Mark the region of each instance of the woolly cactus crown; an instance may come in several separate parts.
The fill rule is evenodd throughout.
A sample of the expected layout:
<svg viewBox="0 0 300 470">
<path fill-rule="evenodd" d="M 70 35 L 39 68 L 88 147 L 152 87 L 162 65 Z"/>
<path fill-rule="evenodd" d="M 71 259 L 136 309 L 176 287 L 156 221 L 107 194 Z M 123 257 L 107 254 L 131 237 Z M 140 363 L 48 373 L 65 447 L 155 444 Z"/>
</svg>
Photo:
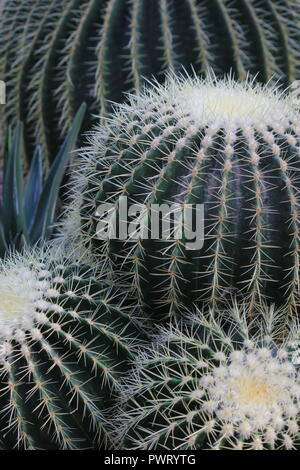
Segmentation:
<svg viewBox="0 0 300 470">
<path fill-rule="evenodd" d="M 0 263 L 0 441 L 5 448 L 38 449 L 74 449 L 97 448 L 109 445 L 110 428 L 104 415 L 105 411 L 117 394 L 118 379 L 127 371 L 136 349 L 147 336 L 129 314 L 135 310 L 133 305 L 124 306 L 125 294 L 118 292 L 103 281 L 96 280 L 93 269 L 80 263 L 71 264 L 51 251 L 45 250 L 41 252 L 24 253 Z"/>
<path fill-rule="evenodd" d="M 90 284 L 97 285 L 93 269 L 73 260 L 73 264 L 68 264 L 64 258 L 59 247 L 52 249 L 45 248 L 39 251 L 35 250 L 27 251 L 23 254 L 13 254 L 4 260 L 0 260 L 0 332 L 1 352 L 5 349 L 4 345 L 13 340 L 19 343 L 23 342 L 26 333 L 34 334 L 36 324 L 47 320 L 43 312 L 48 311 L 61 313 L 65 310 L 57 301 L 60 295 L 61 284 L 66 282 L 70 284 L 78 282 L 82 279 L 82 275 L 88 279 Z M 66 278 L 62 277 L 63 272 L 67 274 Z"/>
<path fill-rule="evenodd" d="M 273 128 L 278 125 L 285 129 L 290 126 L 291 112 L 299 113 L 299 101 L 295 100 L 295 96 L 285 93 L 274 85 L 264 85 L 255 83 L 255 79 L 248 78 L 242 83 L 236 81 L 229 76 L 222 80 L 215 77 L 212 71 L 205 80 L 193 77 L 168 75 L 165 86 L 153 83 L 151 88 L 146 89 L 145 93 L 131 99 L 131 106 L 141 111 L 154 108 L 157 112 L 155 117 L 159 120 L 159 114 L 165 117 L 166 113 L 179 120 L 185 118 L 189 120 L 181 124 L 193 124 L 201 128 L 211 126 L 217 129 L 222 127 L 226 130 L 246 129 L 250 126 L 258 130 L 269 126 Z M 127 116 L 129 111 L 128 107 L 124 107 Z M 297 87 L 297 80 L 291 88 Z M 151 102 L 153 107 L 148 108 Z"/>
<path fill-rule="evenodd" d="M 160 316 L 176 314 L 183 305 L 208 301 L 217 304 L 231 288 L 240 291 L 255 304 L 262 296 L 280 304 L 287 304 L 291 312 L 297 307 L 299 300 L 299 169 L 300 118 L 297 91 L 283 93 L 274 87 L 256 85 L 249 79 L 241 85 L 229 78 L 219 81 L 212 76 L 205 80 L 170 76 L 165 86 L 155 84 L 142 94 L 130 97 L 130 105 L 117 107 L 115 114 L 91 134 L 89 147 L 82 151 L 75 182 L 75 206 L 81 200 L 79 232 L 69 224 L 68 229 L 72 236 L 77 233 L 79 242 L 89 246 L 104 267 L 124 278 L 152 314 Z M 120 240 L 99 237 L 97 209 L 107 203 L 115 206 L 107 225 L 119 217 L 119 203 L 126 196 L 128 204 L 145 204 L 147 209 L 141 220 L 136 214 L 128 218 L 128 223 L 144 224 L 150 220 L 152 204 L 176 204 L 183 208 L 192 205 L 202 204 L 204 213 L 204 246 L 193 250 L 187 250 L 187 236 L 155 239 L 139 237 Z"/>
<path fill-rule="evenodd" d="M 164 449 L 168 450 L 205 449 L 238 449 L 243 450 L 282 449 L 299 449 L 299 411 L 300 389 L 299 360 L 299 328 L 294 329 L 286 341 L 278 342 L 280 315 L 272 309 L 261 309 L 260 317 L 254 321 L 246 320 L 246 311 L 235 305 L 229 313 L 223 313 L 221 319 L 215 319 L 214 314 L 207 318 L 199 313 L 187 323 L 162 329 L 156 347 L 139 358 L 136 369 L 129 382 L 124 382 L 123 401 L 116 420 L 121 447 L 129 449 Z"/>
</svg>

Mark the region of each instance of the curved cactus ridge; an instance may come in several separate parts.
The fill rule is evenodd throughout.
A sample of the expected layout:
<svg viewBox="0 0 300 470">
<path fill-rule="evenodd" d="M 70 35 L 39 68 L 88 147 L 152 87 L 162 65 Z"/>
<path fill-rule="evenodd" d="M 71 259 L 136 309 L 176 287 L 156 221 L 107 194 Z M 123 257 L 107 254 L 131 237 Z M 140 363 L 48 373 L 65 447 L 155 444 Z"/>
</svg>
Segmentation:
<svg viewBox="0 0 300 470">
<path fill-rule="evenodd" d="M 200 312 L 186 323 L 179 323 L 168 328 L 162 328 L 155 347 L 138 357 L 136 370 L 124 384 L 122 401 L 115 421 L 118 429 L 117 441 L 122 449 L 156 450 L 193 450 L 198 449 L 221 450 L 289 450 L 300 448 L 299 433 L 299 411 L 300 389 L 299 360 L 299 327 L 294 327 L 288 338 L 283 342 L 278 341 L 282 313 L 263 307 L 255 320 L 249 322 L 247 307 L 236 304 L 217 318 L 214 312 L 210 317 L 202 316 Z"/>
<path fill-rule="evenodd" d="M 130 98 L 130 104 L 120 106 L 109 121 L 92 132 L 89 146 L 83 150 L 74 185 L 73 219 L 77 221 L 77 229 L 69 222 L 68 231 L 78 237 L 77 243 L 89 245 L 104 267 L 122 277 L 156 318 L 176 314 L 184 306 L 209 302 L 215 306 L 234 291 L 240 293 L 254 305 L 264 299 L 279 305 L 286 304 L 292 314 L 299 304 L 299 175 L 300 165 L 299 150 L 300 138 L 298 90 L 284 94 L 274 87 L 255 85 L 249 80 L 241 84 L 229 78 L 219 81 L 212 76 L 204 80 L 196 78 L 169 78 L 165 85 L 155 85 L 144 93 Z M 128 209 L 125 236 L 122 240 L 117 226 L 115 236 L 111 236 L 114 220 L 125 220 L 121 207 L 125 198 Z M 170 221 L 170 233 L 157 232 L 152 216 L 160 214 L 160 222 Z M 191 225 L 183 211 L 189 207 L 197 227 L 195 243 L 191 244 Z M 106 218 L 102 210 L 109 203 L 110 216 Z M 162 205 L 167 205 L 167 211 L 162 218 Z M 141 205 L 141 211 L 136 211 L 134 204 Z M 172 221 L 178 213 L 184 216 Z"/>
<path fill-rule="evenodd" d="M 299 31 L 300 9 L 298 0 L 85 0 L 25 0 L 21 2 L 14 0 L 5 0 L 1 18 L 0 69 L 0 79 L 7 81 L 8 103 L 4 109 L 5 121 L 15 124 L 16 119 L 22 120 L 28 132 L 27 145 L 36 142 L 41 143 L 50 160 L 56 152 L 60 139 L 70 125 L 75 113 L 83 101 L 88 103 L 90 113 L 104 113 L 110 110 L 110 101 L 121 102 L 124 98 L 124 92 L 141 89 L 145 78 L 154 76 L 163 81 L 165 71 L 179 72 L 183 67 L 190 71 L 193 67 L 197 74 L 202 75 L 212 68 L 216 73 L 228 73 L 232 70 L 237 79 L 245 79 L 247 70 L 261 81 L 266 82 L 273 78 L 280 81 L 285 87 L 299 76 Z M 88 129 L 91 121 L 87 119 L 86 124 Z"/>
<path fill-rule="evenodd" d="M 123 306 L 125 293 L 117 294 L 103 282 L 97 281 L 91 268 L 80 264 L 67 264 L 64 259 L 52 259 L 49 251 L 42 253 L 26 253 L 0 263 L 0 441 L 4 448 L 33 449 L 67 449 L 106 448 L 110 446 L 110 430 L 105 413 L 117 395 L 118 380 L 128 369 L 136 348 L 146 339 L 146 335 L 130 315 L 134 308 Z"/>
</svg>

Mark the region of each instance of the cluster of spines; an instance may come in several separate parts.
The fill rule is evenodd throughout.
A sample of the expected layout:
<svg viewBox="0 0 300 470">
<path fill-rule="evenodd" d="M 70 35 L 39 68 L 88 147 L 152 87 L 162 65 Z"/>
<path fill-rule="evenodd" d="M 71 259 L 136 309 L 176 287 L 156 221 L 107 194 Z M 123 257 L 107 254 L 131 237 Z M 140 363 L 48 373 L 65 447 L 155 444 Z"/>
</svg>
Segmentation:
<svg viewBox="0 0 300 470">
<path fill-rule="evenodd" d="M 27 145 L 38 140 L 47 152 L 49 159 L 55 154 L 55 146 L 69 125 L 75 112 L 83 100 L 88 102 L 92 113 L 102 113 L 110 110 L 110 101 L 123 101 L 125 91 L 140 90 L 145 77 L 155 76 L 162 81 L 164 71 L 178 71 L 184 66 L 188 71 L 192 65 L 197 74 L 204 74 L 211 68 L 217 72 L 226 73 L 232 70 L 238 79 L 244 79 L 247 72 L 258 75 L 259 80 L 266 82 L 273 78 L 281 80 L 285 86 L 298 77 L 299 39 L 298 24 L 300 15 L 298 1 L 257 0 L 253 2 L 230 0 L 185 0 L 181 2 L 170 0 L 155 0 L 151 2 L 144 0 L 91 0 L 62 2 L 58 0 L 50 2 L 27 0 L 21 4 L 12 0 L 6 0 L 3 10 L 1 23 L 2 35 L 0 49 L 2 60 L 0 75 L 8 84 L 8 97 L 4 120 L 11 123 L 19 116 L 29 125 Z"/>
<path fill-rule="evenodd" d="M 122 107 L 110 122 L 91 137 L 91 147 L 84 152 L 76 189 L 82 195 L 80 243 L 90 244 L 99 251 L 103 261 L 114 271 L 120 269 L 143 302 L 150 300 L 151 309 L 163 309 L 170 315 L 187 302 L 207 301 L 214 305 L 221 301 L 225 294 L 236 288 L 255 305 L 263 296 L 279 303 L 286 303 L 292 313 L 298 305 L 299 277 L 299 245 L 298 241 L 299 221 L 299 127 L 294 116 L 269 126 L 262 121 L 253 125 L 245 120 L 242 125 L 216 123 L 200 126 L 164 98 L 163 91 L 157 104 L 154 90 L 145 98 L 132 99 L 131 106 Z M 155 204 L 205 204 L 205 240 L 203 249 L 189 252 L 184 247 L 185 240 L 129 240 L 125 242 L 110 240 L 97 240 L 97 207 L 103 203 L 115 203 L 127 195 L 128 203 Z"/>
<path fill-rule="evenodd" d="M 247 318 L 249 305 L 236 304 L 217 318 L 216 311 L 205 317 L 198 311 L 194 318 L 188 313 L 187 320 L 161 329 L 153 347 L 139 356 L 133 374 L 123 382 L 123 393 L 121 402 L 115 415 L 116 441 L 121 449 L 156 450 L 294 450 L 299 448 L 299 433 L 298 411 L 300 394 L 299 381 L 298 348 L 299 340 L 297 328 L 292 330 L 288 338 L 283 343 L 279 339 L 282 335 L 282 314 L 264 306 L 259 308 L 252 319 Z M 261 407 L 261 395 L 266 391 L 272 395 L 272 387 L 267 386 L 273 383 L 275 387 L 279 384 L 283 387 L 278 395 L 278 403 L 265 400 L 265 415 Z M 250 401 L 237 403 L 241 389 Z M 254 378 L 253 387 L 247 388 L 247 373 Z M 229 374 L 233 375 L 233 388 L 237 383 L 237 388 L 230 389 L 227 380 Z M 216 390 L 209 386 L 218 381 Z M 248 357 L 249 365 L 242 358 Z M 258 390 L 257 403 L 255 395 Z"/>
<path fill-rule="evenodd" d="M 33 267 L 38 268 L 39 282 L 50 282 L 52 288 L 47 290 L 46 297 L 39 302 L 37 311 L 31 327 L 18 329 L 9 337 L 1 339 L 0 394 L 1 411 L 0 416 L 0 428 L 1 442 L 8 448 L 31 449 L 62 449 L 107 448 L 110 444 L 110 429 L 105 412 L 117 395 L 117 384 L 122 374 L 128 371 L 129 363 L 133 358 L 135 349 L 146 337 L 145 333 L 130 316 L 135 308 L 124 305 L 124 294 L 117 294 L 103 282 L 96 281 L 92 269 L 80 264 L 68 265 L 54 261 Z"/>
</svg>

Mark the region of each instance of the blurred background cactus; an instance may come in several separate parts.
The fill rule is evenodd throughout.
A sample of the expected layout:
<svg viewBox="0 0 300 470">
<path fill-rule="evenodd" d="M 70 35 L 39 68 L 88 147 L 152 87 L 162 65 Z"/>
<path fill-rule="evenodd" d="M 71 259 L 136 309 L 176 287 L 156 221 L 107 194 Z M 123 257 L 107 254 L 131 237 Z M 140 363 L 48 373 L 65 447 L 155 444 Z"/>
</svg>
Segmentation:
<svg viewBox="0 0 300 470">
<path fill-rule="evenodd" d="M 116 416 L 117 441 L 122 449 L 157 450 L 197 450 L 201 449 L 228 450 L 299 450 L 299 411 L 300 389 L 299 362 L 299 329 L 295 329 L 284 343 L 278 343 L 282 313 L 264 307 L 257 311 L 255 320 L 247 320 L 247 307 L 240 308 L 236 305 L 216 319 L 215 312 L 205 317 L 199 312 L 186 323 L 180 323 L 161 330 L 156 346 L 138 358 L 135 372 L 124 383 L 122 404 Z"/>
<path fill-rule="evenodd" d="M 73 184 L 74 200 L 69 207 L 78 207 L 77 200 L 82 197 L 80 213 L 81 221 L 77 235 L 75 225 L 68 227 L 72 237 L 78 236 L 77 244 L 84 244 L 96 253 L 102 266 L 127 282 L 144 306 L 154 318 L 170 316 L 195 303 L 209 303 L 216 306 L 235 290 L 253 305 L 264 300 L 287 306 L 290 313 L 295 312 L 299 304 L 299 172 L 300 166 L 299 153 L 300 135 L 298 97 L 292 93 L 283 94 L 280 90 L 270 86 L 255 85 L 250 81 L 241 84 L 230 79 L 218 80 L 213 77 L 207 79 L 170 77 L 164 86 L 158 85 L 137 96 L 131 96 L 129 105 L 122 105 L 105 125 L 99 127 L 90 135 L 90 146 L 83 150 Z M 153 212 L 161 210 L 167 204 L 169 226 L 178 228 L 172 218 L 176 219 L 176 211 L 190 205 L 194 213 L 194 223 L 198 229 L 193 240 L 189 239 L 189 228 L 184 217 L 181 223 L 182 231 L 172 230 L 155 236 L 155 227 L 151 228 Z M 144 205 L 144 213 L 126 213 L 126 235 L 135 222 L 137 230 L 123 239 L 109 235 L 111 221 L 123 219 L 121 207 L 124 197 L 129 209 L 135 204 Z M 114 204 L 109 217 L 100 217 L 98 208 L 106 204 Z M 165 220 L 160 216 L 160 224 Z"/>
<path fill-rule="evenodd" d="M 131 306 L 124 307 L 125 293 L 116 291 L 113 287 L 95 279 L 94 269 L 80 264 L 69 264 L 63 259 L 56 259 L 55 254 L 45 251 L 15 256 L 0 263 L 0 431 L 0 440 L 9 449 L 65 449 L 106 448 L 110 446 L 110 428 L 104 413 L 117 395 L 117 384 L 122 374 L 127 373 L 136 348 L 148 337 L 132 317 L 137 307 Z"/>
<path fill-rule="evenodd" d="M 237 79 L 244 79 L 248 72 L 256 76 L 259 81 L 277 80 L 285 87 L 299 76 L 300 35 L 299 31 L 300 7 L 298 0 L 68 0 L 5 0 L 1 16 L 0 63 L 0 78 L 7 82 L 7 105 L 2 110 L 2 122 L 15 125 L 18 118 L 23 122 L 26 130 L 26 147 L 29 158 L 32 153 L 32 146 L 37 143 L 42 146 L 45 158 L 50 162 L 56 154 L 60 143 L 80 104 L 85 100 L 89 110 L 85 123 L 87 129 L 94 119 L 91 113 L 102 114 L 112 109 L 110 101 L 121 102 L 124 98 L 124 92 L 141 89 L 145 79 L 154 76 L 160 81 L 164 80 L 164 72 L 169 71 L 195 70 L 196 74 L 203 75 L 211 68 L 218 74 L 232 72 Z"/>
</svg>

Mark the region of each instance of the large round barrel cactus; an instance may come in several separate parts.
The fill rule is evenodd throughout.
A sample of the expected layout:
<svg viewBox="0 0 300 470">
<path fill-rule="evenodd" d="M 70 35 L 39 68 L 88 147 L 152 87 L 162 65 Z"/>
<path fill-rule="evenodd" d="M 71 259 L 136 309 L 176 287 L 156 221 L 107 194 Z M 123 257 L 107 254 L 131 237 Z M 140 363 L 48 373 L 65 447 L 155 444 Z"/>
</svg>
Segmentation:
<svg viewBox="0 0 300 470">
<path fill-rule="evenodd" d="M 134 347 L 139 345 L 146 336 L 136 322 L 131 319 L 128 307 L 123 307 L 124 293 L 118 294 L 104 284 L 95 280 L 93 270 L 87 266 L 76 264 L 68 264 L 63 260 L 50 261 L 48 253 L 41 256 L 27 254 L 0 263 L 0 443 L 4 448 L 33 449 L 65 449 L 108 448 L 110 431 L 105 412 L 116 396 L 118 380 L 128 369 L 134 354 Z"/>
<path fill-rule="evenodd" d="M 192 66 L 200 76 L 211 68 L 217 73 L 227 73 L 231 70 L 237 78 L 244 79 L 248 71 L 264 82 L 274 78 L 286 86 L 299 76 L 300 35 L 299 31 L 300 9 L 298 0 L 50 0 L 5 0 L 1 17 L 0 66 L 0 79 L 7 81 L 7 104 L 3 109 L 6 122 L 14 122 L 18 118 L 22 120 L 28 130 L 27 143 L 38 141 L 42 144 L 50 159 L 56 152 L 59 140 L 70 125 L 75 112 L 83 101 L 88 102 L 90 113 L 102 113 L 110 109 L 110 100 L 118 102 L 124 99 L 124 92 L 141 88 L 145 77 L 156 77 L 163 81 L 165 71 L 191 70 Z"/>
<path fill-rule="evenodd" d="M 158 339 L 158 346 L 140 357 L 134 374 L 124 385 L 122 406 L 116 418 L 120 447 L 124 449 L 156 450 L 195 450 L 199 449 L 222 450 L 291 450 L 300 448 L 299 433 L 299 411 L 300 389 L 299 360 L 299 330 L 294 332 L 284 343 L 277 342 L 278 324 L 282 320 L 272 310 L 262 309 L 256 321 L 247 322 L 243 311 L 235 307 L 219 320 L 212 316 L 208 318 L 199 314 L 186 325 L 180 324 L 174 327 L 163 329 Z"/>
<path fill-rule="evenodd" d="M 300 139 L 298 92 L 284 94 L 272 87 L 255 85 L 250 82 L 240 84 L 231 80 L 170 78 L 164 86 L 159 85 L 145 93 L 131 98 L 131 104 L 121 106 L 112 119 L 93 133 L 90 146 L 83 152 L 75 182 L 74 213 L 68 229 L 73 234 L 75 230 L 72 220 L 79 220 L 77 209 L 81 201 L 79 232 L 79 243 L 89 244 L 103 265 L 110 263 L 110 270 L 125 278 L 153 315 L 171 315 L 183 306 L 206 302 L 217 304 L 233 292 L 242 293 L 253 305 L 264 299 L 279 305 L 286 304 L 291 312 L 299 303 L 299 174 L 300 164 L 299 147 Z M 159 223 L 167 222 L 166 211 L 171 215 L 183 215 L 177 224 L 169 220 L 172 229 L 167 236 L 152 223 L 152 216 L 159 213 Z M 111 236 L 113 223 L 116 219 L 121 223 L 127 215 L 124 236 L 120 237 L 120 230 Z M 195 244 L 190 243 L 192 232 L 195 232 Z M 129 208 L 124 216 L 124 200 Z M 134 203 L 142 207 L 140 213 L 135 208 Z M 191 212 L 191 223 L 185 210 Z M 110 216 L 103 216 L 106 208 Z M 132 224 L 136 224 L 136 231 L 132 231 Z M 197 225 L 192 231 L 192 223 Z"/>
</svg>

